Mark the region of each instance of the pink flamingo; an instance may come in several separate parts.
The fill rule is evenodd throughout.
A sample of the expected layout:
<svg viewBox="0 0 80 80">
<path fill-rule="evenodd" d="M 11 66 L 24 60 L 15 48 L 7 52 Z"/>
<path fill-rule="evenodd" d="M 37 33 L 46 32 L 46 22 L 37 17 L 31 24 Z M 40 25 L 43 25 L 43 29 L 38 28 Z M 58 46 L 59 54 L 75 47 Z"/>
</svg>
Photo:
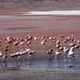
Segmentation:
<svg viewBox="0 0 80 80">
<path fill-rule="evenodd" d="M 51 47 L 47 52 L 48 56 L 49 54 L 49 59 L 51 59 L 53 54 L 53 49 Z"/>
</svg>

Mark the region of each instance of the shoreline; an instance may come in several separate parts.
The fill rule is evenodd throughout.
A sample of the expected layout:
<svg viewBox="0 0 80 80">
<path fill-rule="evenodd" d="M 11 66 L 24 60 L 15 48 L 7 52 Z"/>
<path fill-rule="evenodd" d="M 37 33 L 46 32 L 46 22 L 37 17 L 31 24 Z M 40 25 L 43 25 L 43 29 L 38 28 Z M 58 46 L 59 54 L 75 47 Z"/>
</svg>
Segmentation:
<svg viewBox="0 0 80 80">
<path fill-rule="evenodd" d="M 32 72 L 40 72 L 38 71 L 42 72 L 40 71 L 47 72 L 59 72 L 72 73 L 80 73 L 80 71 L 78 70 L 69 69 L 65 69 L 53 68 L 49 69 L 51 68 L 32 68 L 20 69 L 13 67 L 10 67 L 6 68 L 0 68 L 0 73 L 6 71 L 4 72 L 9 71 L 18 71 L 22 72 L 20 71 L 25 72 L 29 71 Z"/>
</svg>

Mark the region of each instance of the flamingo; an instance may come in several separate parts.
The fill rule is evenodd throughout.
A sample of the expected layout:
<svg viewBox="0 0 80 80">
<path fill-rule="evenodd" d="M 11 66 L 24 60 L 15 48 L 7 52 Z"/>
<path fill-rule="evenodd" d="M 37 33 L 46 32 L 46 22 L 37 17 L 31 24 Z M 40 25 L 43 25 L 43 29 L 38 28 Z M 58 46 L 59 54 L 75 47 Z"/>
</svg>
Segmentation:
<svg viewBox="0 0 80 80">
<path fill-rule="evenodd" d="M 75 47 L 71 47 L 69 51 L 67 57 L 68 55 L 69 63 L 69 67 L 75 67 L 71 64 L 75 62 L 75 52 L 74 54 Z"/>
<path fill-rule="evenodd" d="M 32 55 L 34 55 L 36 53 L 33 49 L 32 51 L 29 47 L 29 49 L 25 49 L 25 51 L 21 51 L 20 54 L 21 55 L 27 54 L 28 58 L 31 60 Z"/>
<path fill-rule="evenodd" d="M 41 45 L 45 45 L 45 41 L 41 41 Z"/>
<path fill-rule="evenodd" d="M 29 50 L 28 52 L 28 56 L 29 60 L 32 60 L 32 55 L 33 57 L 36 52 L 33 50 Z"/>
<path fill-rule="evenodd" d="M 79 49 L 80 47 L 80 45 L 78 44 L 74 46 L 76 48 L 74 49 Z"/>
<path fill-rule="evenodd" d="M 56 43 L 56 47 L 58 50 L 61 46 L 57 44 Z"/>
<path fill-rule="evenodd" d="M 55 39 L 53 37 L 49 37 L 50 41 L 51 40 Z"/>
<path fill-rule="evenodd" d="M 60 44 L 60 40 L 58 40 L 57 39 L 56 44 Z"/>
<path fill-rule="evenodd" d="M 53 39 L 53 42 L 56 42 L 56 39 Z"/>
<path fill-rule="evenodd" d="M 44 39 L 40 42 L 42 46 L 42 49 L 44 49 L 46 40 Z"/>
<path fill-rule="evenodd" d="M 59 58 L 61 54 L 60 50 L 56 50 L 55 53 L 55 59 L 59 59 Z"/>
<path fill-rule="evenodd" d="M 18 51 L 18 52 L 10 54 L 10 57 L 13 59 L 18 61 L 20 59 L 21 55 L 20 56 L 20 51 Z"/>
<path fill-rule="evenodd" d="M 10 56 L 13 60 L 14 59 L 18 61 L 22 56 L 23 55 L 28 54 L 29 51 L 31 51 L 31 49 L 24 49 L 26 50 L 21 49 L 21 50 L 15 53 L 10 54 Z"/>
<path fill-rule="evenodd" d="M 63 51 L 65 55 L 69 50 L 67 47 L 63 47 Z"/>
<path fill-rule="evenodd" d="M 14 41 L 18 41 L 22 39 L 21 37 L 14 37 L 14 39 L 13 37 Z"/>
<path fill-rule="evenodd" d="M 79 45 L 80 43 L 79 39 L 78 41 L 77 41 Z"/>
<path fill-rule="evenodd" d="M 73 38 L 72 41 L 75 42 L 76 42 L 76 39 Z"/>
<path fill-rule="evenodd" d="M 70 48 L 64 47 L 63 48 L 64 58 L 67 58 L 68 53 L 69 49 Z"/>
<path fill-rule="evenodd" d="M 16 46 L 20 43 L 17 41 L 16 41 L 12 44 Z"/>
<path fill-rule="evenodd" d="M 20 50 L 20 54 L 19 52 L 20 55 L 28 54 L 29 51 L 31 51 L 31 49 L 26 49 L 24 50 Z"/>
<path fill-rule="evenodd" d="M 68 43 L 68 41 L 70 40 L 67 39 L 63 40 L 63 43 Z"/>
<path fill-rule="evenodd" d="M 34 37 L 34 40 L 37 41 L 37 37 Z"/>
<path fill-rule="evenodd" d="M 21 40 L 20 45 L 23 45 L 25 43 L 22 41 Z"/>
<path fill-rule="evenodd" d="M 29 40 L 25 39 L 23 40 L 26 42 Z"/>
<path fill-rule="evenodd" d="M 27 41 L 28 46 L 30 44 L 32 43 L 29 41 Z"/>
<path fill-rule="evenodd" d="M 71 37 L 67 37 L 67 41 L 70 41 Z"/>
<path fill-rule="evenodd" d="M 53 53 L 53 49 L 51 47 L 47 52 L 48 56 L 49 54 L 49 59 L 51 59 Z"/>
<path fill-rule="evenodd" d="M 21 62 L 20 64 L 19 60 L 21 57 L 20 51 L 18 51 L 18 52 L 10 54 L 9 54 L 8 58 L 9 57 L 14 60 L 17 60 L 15 61 L 16 63 L 16 67 L 19 69 L 21 65 Z"/>
<path fill-rule="evenodd" d="M 75 43 L 70 43 L 69 46 L 71 47 L 75 46 Z"/>
<path fill-rule="evenodd" d="M 32 36 L 28 35 L 28 40 L 32 40 L 34 38 Z"/>
<path fill-rule="evenodd" d="M 36 37 L 34 37 L 34 40 L 37 45 L 37 42 L 38 38 Z"/>
<path fill-rule="evenodd" d="M 6 43 L 12 43 L 13 39 L 10 37 L 6 37 L 5 41 L 6 39 Z"/>
<path fill-rule="evenodd" d="M 6 61 L 7 55 L 3 55 L 2 51 L 0 51 L 0 61 L 3 62 L 2 65 L 2 67 L 7 67 L 7 62 Z"/>
<path fill-rule="evenodd" d="M 45 37 L 45 35 L 42 35 L 41 39 L 42 41 Z"/>
<path fill-rule="evenodd" d="M 25 40 L 22 38 L 20 38 L 21 43 L 23 41 Z"/>
<path fill-rule="evenodd" d="M 72 38 L 74 38 L 74 35 L 71 35 Z"/>
<path fill-rule="evenodd" d="M 74 49 L 76 48 L 72 47 L 71 47 L 68 53 L 68 57 L 69 59 L 73 59 L 75 57 L 74 53 Z"/>
<path fill-rule="evenodd" d="M 59 47 L 59 50 L 63 51 L 63 47 Z"/>
<path fill-rule="evenodd" d="M 0 56 L 2 56 L 2 51 L 0 51 Z"/>
<path fill-rule="evenodd" d="M 63 38 L 66 36 L 62 35 L 59 37 Z"/>
</svg>

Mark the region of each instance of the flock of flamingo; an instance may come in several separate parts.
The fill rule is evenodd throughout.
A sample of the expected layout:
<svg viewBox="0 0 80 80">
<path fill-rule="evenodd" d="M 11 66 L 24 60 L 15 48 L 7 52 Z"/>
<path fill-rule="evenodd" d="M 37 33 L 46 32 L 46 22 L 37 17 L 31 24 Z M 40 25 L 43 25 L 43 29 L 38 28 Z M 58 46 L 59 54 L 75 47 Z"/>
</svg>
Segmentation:
<svg viewBox="0 0 80 80">
<path fill-rule="evenodd" d="M 55 48 L 51 47 L 49 47 L 48 51 L 47 49 L 45 53 L 48 54 L 49 58 L 53 56 L 54 59 L 58 59 L 62 56 L 65 58 L 69 59 L 67 60 L 71 60 L 75 59 L 76 52 L 79 51 L 80 47 L 80 41 L 74 38 L 76 37 L 73 35 L 67 36 L 67 37 L 64 35 L 60 35 L 60 37 L 58 40 L 57 37 L 53 37 L 45 35 L 37 36 L 39 37 L 28 35 L 27 35 L 25 39 L 17 37 L 18 38 L 12 37 L 7 37 L 5 38 L 6 46 L 4 50 L 5 52 L 4 54 L 1 50 L 0 53 L 0 62 L 8 60 L 6 59 L 9 58 L 13 58 L 17 60 L 19 60 L 23 55 L 27 55 L 27 58 L 30 60 L 34 59 L 31 57 L 37 56 L 34 54 L 37 54 L 37 51 L 33 50 L 34 49 L 28 48 L 22 49 L 14 53 L 10 53 L 8 54 L 6 53 L 8 50 L 9 45 L 13 44 L 15 46 L 19 45 L 23 45 L 23 44 L 27 43 L 27 45 L 33 44 L 30 42 L 32 41 L 33 43 L 33 39 L 36 43 L 37 46 L 39 44 L 44 46 L 44 48 L 46 44 L 47 46 L 48 41 L 52 41 L 55 45 Z M 1 44 L 1 40 L 0 42 Z"/>
</svg>

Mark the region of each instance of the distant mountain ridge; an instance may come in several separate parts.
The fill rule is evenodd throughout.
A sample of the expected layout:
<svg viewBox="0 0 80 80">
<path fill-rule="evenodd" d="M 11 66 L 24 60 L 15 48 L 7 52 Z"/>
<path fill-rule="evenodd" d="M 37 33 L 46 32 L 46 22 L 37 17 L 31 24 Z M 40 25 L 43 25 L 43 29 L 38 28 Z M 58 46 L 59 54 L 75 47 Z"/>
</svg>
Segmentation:
<svg viewBox="0 0 80 80">
<path fill-rule="evenodd" d="M 0 0 L 0 10 L 10 10 L 14 9 L 12 10 L 19 9 L 32 10 L 77 10 L 75 9 L 80 10 L 80 0 Z"/>
</svg>

